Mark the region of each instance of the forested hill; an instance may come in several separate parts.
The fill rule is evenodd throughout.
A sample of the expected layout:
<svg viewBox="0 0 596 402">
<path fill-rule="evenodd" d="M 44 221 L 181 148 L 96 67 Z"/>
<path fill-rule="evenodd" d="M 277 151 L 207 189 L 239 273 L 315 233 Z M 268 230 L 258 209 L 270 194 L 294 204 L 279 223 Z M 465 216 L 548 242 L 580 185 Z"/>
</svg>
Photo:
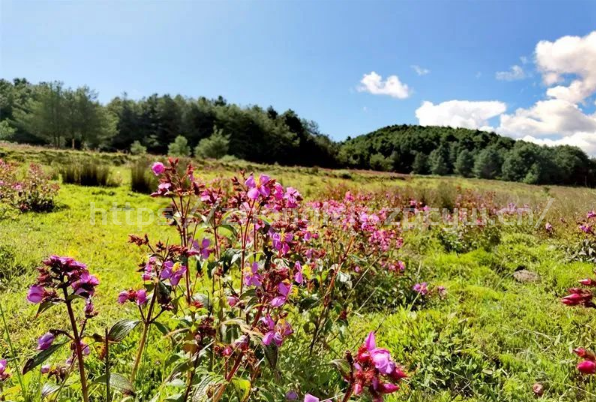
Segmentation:
<svg viewBox="0 0 596 402">
<path fill-rule="evenodd" d="M 328 167 L 348 167 L 422 174 L 449 175 L 518 181 L 536 184 L 563 184 L 596 186 L 596 163 L 578 148 L 566 146 L 543 147 L 487 132 L 457 128 L 404 125 L 391 126 L 341 142 L 335 142 L 320 132 L 316 123 L 300 116 L 291 109 L 280 113 L 272 107 L 242 106 L 227 102 L 223 97 L 213 99 L 155 94 L 138 100 L 129 99 L 126 95 L 116 97 L 106 104 L 97 101 L 97 93 L 86 86 L 73 89 L 58 81 L 34 84 L 24 79 L 0 80 L 0 140 L 82 149 L 86 148 L 102 150 L 218 158 L 227 155 L 256 162 Z"/>
<path fill-rule="evenodd" d="M 531 184 L 563 184 L 596 186 L 596 163 L 577 147 L 565 146 L 548 147 L 522 141 L 518 141 L 490 132 L 457 128 L 410 125 L 393 125 L 345 141 L 341 146 L 338 157 L 339 163 L 348 167 L 381 170 L 389 170 L 404 173 L 447 175 L 453 174 L 461 176 L 524 182 Z"/>
</svg>

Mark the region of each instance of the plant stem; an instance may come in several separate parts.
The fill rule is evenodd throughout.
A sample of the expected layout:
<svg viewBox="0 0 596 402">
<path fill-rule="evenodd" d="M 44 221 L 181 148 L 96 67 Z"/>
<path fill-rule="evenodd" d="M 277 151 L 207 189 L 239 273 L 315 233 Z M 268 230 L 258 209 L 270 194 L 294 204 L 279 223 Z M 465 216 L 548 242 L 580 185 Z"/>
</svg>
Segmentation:
<svg viewBox="0 0 596 402">
<path fill-rule="evenodd" d="M 342 402 L 348 402 L 350 399 L 353 393 L 353 385 L 350 385 L 349 389 L 346 392 L 343 399 L 342 398 Z"/>
<path fill-rule="evenodd" d="M 106 382 L 106 402 L 111 402 L 110 378 L 110 374 L 109 347 L 109 341 L 108 336 L 109 332 L 107 328 L 105 330 L 105 354 L 106 352 L 105 360 Z"/>
<path fill-rule="evenodd" d="M 149 328 L 152 322 L 151 319 L 156 300 L 157 284 L 156 285 L 151 300 L 148 312 L 146 317 L 143 323 L 143 329 L 138 351 L 135 360 L 131 374 L 130 381 L 133 385 L 135 380 L 136 376 L 142 357 L 147 339 Z"/>
<path fill-rule="evenodd" d="M 87 383 L 83 358 L 83 354 L 81 346 L 81 339 L 77 327 L 76 319 L 72 307 L 72 302 L 67 298 L 69 297 L 66 288 L 63 288 L 67 310 L 69 315 L 71 326 L 73 331 L 73 335 L 75 344 L 75 352 L 77 357 L 80 377 L 81 384 L 81 388 L 83 395 L 83 402 L 89 402 L 88 388 Z"/>
<path fill-rule="evenodd" d="M 27 400 L 27 396 L 22 379 L 20 371 L 18 364 L 15 359 L 17 355 L 16 354 L 14 346 L 11 339 L 9 330 L 7 325 L 3 308 L 0 302 L 0 314 L 2 318 L 3 324 L 6 334 L 7 342 L 10 348 L 12 356 L 11 360 L 15 360 L 14 361 L 15 372 L 25 400 Z"/>
</svg>

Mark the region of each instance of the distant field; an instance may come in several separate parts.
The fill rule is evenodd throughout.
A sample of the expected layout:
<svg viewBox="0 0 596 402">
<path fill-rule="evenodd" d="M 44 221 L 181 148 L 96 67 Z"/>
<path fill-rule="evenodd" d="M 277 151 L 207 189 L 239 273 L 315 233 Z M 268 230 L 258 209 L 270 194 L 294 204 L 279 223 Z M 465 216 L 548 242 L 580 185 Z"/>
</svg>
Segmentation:
<svg viewBox="0 0 596 402">
<path fill-rule="evenodd" d="M 222 177 L 229 178 L 241 171 L 268 174 L 284 185 L 299 189 L 307 202 L 330 199 L 349 190 L 355 194 L 369 194 L 369 204 L 382 206 L 393 197 L 419 201 L 428 206 L 453 209 L 462 200 L 505 208 L 511 203 L 534 210 L 534 222 L 516 226 L 496 225 L 490 241 L 484 242 L 485 230 L 470 238 L 449 234 L 449 225 L 402 231 L 404 246 L 399 253 L 407 267 L 399 282 L 379 282 L 370 295 L 362 295 L 363 305 L 351 313 L 349 334 L 335 340 L 313 362 L 331 371 L 325 362 L 342 356 L 343 350 L 355 347 L 366 332 L 378 328 L 377 340 L 389 349 L 396 361 L 403 364 L 409 376 L 401 390 L 385 400 L 434 401 L 533 401 L 536 397 L 531 387 L 536 383 L 544 385 L 543 401 L 596 401 L 596 384 L 579 375 L 575 368 L 578 360 L 571 350 L 579 346 L 591 348 L 596 337 L 596 318 L 591 311 L 566 307 L 559 301 L 569 287 L 576 286 L 578 279 L 591 276 L 594 266 L 588 256 L 577 254 L 585 237 L 576 227 L 596 205 L 595 189 L 538 186 L 474 179 L 415 176 L 359 171 L 258 165 L 242 161 L 196 161 L 196 176 L 206 182 Z M 99 154 L 0 144 L 0 159 L 23 163 L 41 163 L 47 171 L 57 171 L 60 165 L 90 158 L 109 167 L 111 175 L 119 177 L 116 187 L 87 187 L 61 183 L 55 212 L 15 214 L 0 221 L 0 301 L 6 310 L 10 335 L 22 359 L 33 355 L 37 337 L 64 319 L 55 309 L 34 320 L 36 309 L 24 300 L 40 261 L 52 254 L 71 256 L 88 264 L 101 280 L 95 306 L 100 313 L 90 328 L 98 332 L 124 316 L 132 317 L 137 313 L 133 304 L 117 305 L 118 293 L 138 283 L 137 265 L 143 262 L 144 252 L 126 242 L 129 234 L 149 234 L 151 238 L 175 241 L 177 233 L 156 215 L 168 202 L 130 191 L 131 165 L 139 158 L 121 154 Z M 287 373 L 299 372 L 302 379 L 313 363 L 300 352 L 304 337 L 298 333 L 283 346 L 295 360 L 279 362 Z M 157 332 L 152 333 L 158 347 L 150 353 L 137 381 L 146 397 L 152 389 L 150 359 L 161 359 L 165 342 Z M 341 384 L 341 379 L 320 377 L 309 378 L 309 392 L 330 397 Z M 117 369 L 125 372 L 135 351 L 136 334 L 115 348 Z M 412 292 L 413 284 L 426 282 L 432 287 L 445 286 L 446 296 L 421 299 Z M 127 223 L 127 212 L 146 207 L 140 219 Z M 533 224 L 552 198 L 552 204 L 538 227 Z M 522 270 L 535 274 L 529 282 L 513 275 Z M 75 391 L 63 394 L 65 400 L 79 400 Z M 0 355 L 8 353 L 8 344 L 0 340 Z M 543 228 L 548 221 L 555 228 L 550 236 Z M 90 368 L 99 367 L 97 360 L 90 360 Z M 297 329 L 302 318 L 295 316 Z M 100 223 L 105 215 L 108 224 Z"/>
</svg>

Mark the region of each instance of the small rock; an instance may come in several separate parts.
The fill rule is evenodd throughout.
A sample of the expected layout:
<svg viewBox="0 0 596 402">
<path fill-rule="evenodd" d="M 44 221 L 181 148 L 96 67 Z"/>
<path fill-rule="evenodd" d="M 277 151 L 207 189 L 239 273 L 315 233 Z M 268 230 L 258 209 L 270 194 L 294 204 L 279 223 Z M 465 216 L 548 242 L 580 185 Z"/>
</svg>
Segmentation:
<svg viewBox="0 0 596 402">
<path fill-rule="evenodd" d="M 540 281 L 540 277 L 537 273 L 529 271 L 525 269 L 523 269 L 513 273 L 513 277 L 519 282 L 526 283 L 531 283 Z"/>
</svg>

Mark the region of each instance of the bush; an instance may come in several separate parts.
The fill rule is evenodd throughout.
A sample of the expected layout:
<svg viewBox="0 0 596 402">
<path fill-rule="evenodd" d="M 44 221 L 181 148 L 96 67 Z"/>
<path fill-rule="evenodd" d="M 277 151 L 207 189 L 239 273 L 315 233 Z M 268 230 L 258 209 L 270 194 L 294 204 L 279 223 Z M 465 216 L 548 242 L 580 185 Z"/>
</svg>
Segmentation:
<svg viewBox="0 0 596 402">
<path fill-rule="evenodd" d="M 130 151 L 132 155 L 143 155 L 147 153 L 147 148 L 144 146 L 138 141 L 134 141 L 130 148 Z"/>
<path fill-rule="evenodd" d="M 0 188 L 0 201 L 9 206 L 23 212 L 31 211 L 36 212 L 47 212 L 53 210 L 55 206 L 54 199 L 60 187 L 55 183 L 51 183 L 51 175 L 46 174 L 39 165 L 31 164 L 23 178 L 19 180 L 16 169 L 16 165 L 9 164 L 0 160 Z M 2 215 L 7 215 L 8 210 L 2 209 Z"/>
<path fill-rule="evenodd" d="M 156 176 L 151 173 L 149 168 L 151 164 L 150 159 L 142 158 L 133 163 L 131 170 L 131 191 L 144 194 L 151 194 L 158 187 L 158 180 Z"/>
<path fill-rule="evenodd" d="M 182 136 L 177 136 L 174 142 L 169 145 L 168 150 L 168 155 L 178 157 L 188 157 L 191 153 L 191 149 L 186 138 Z"/>
<path fill-rule="evenodd" d="M 109 166 L 100 164 L 97 160 L 87 160 L 83 162 L 78 162 L 72 161 L 69 163 L 62 165 L 59 170 L 62 177 L 62 182 L 66 184 L 74 184 L 84 186 L 92 186 L 113 187 L 119 184 L 115 181 L 110 179 L 110 170 Z"/>
<path fill-rule="evenodd" d="M 195 149 L 195 157 L 210 158 L 216 159 L 220 159 L 227 155 L 229 148 L 229 136 L 225 136 L 222 130 L 215 128 L 213 134 L 209 138 L 205 138 L 201 140 Z"/>
</svg>

